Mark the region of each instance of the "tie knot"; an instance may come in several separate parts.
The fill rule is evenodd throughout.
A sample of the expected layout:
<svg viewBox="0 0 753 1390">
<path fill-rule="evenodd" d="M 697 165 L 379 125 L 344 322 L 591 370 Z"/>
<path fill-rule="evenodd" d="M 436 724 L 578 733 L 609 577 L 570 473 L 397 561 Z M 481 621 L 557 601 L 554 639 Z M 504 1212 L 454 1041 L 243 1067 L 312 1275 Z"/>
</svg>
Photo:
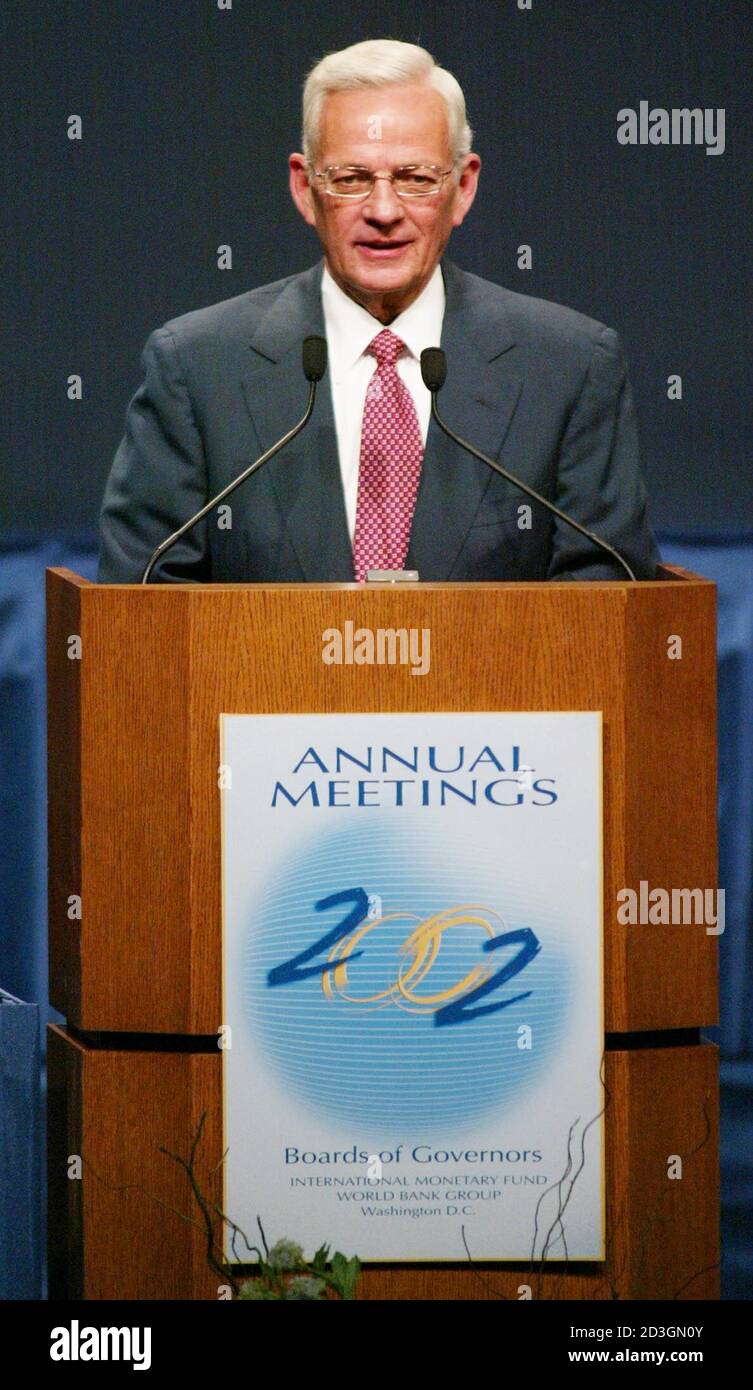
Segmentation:
<svg viewBox="0 0 753 1390">
<path fill-rule="evenodd" d="M 366 350 L 370 354 L 376 357 L 378 369 L 385 365 L 393 367 L 405 348 L 405 343 L 396 335 L 388 329 L 384 329 L 371 341 Z"/>
</svg>

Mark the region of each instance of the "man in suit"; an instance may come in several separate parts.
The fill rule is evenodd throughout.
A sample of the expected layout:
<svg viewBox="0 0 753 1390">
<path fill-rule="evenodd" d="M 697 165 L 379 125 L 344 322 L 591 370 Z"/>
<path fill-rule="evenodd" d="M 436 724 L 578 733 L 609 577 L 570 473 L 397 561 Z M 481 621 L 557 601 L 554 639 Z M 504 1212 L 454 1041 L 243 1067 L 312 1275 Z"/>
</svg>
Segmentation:
<svg viewBox="0 0 753 1390">
<path fill-rule="evenodd" d="M 568 308 L 506 290 L 461 270 L 444 256 L 447 242 L 474 202 L 480 169 L 459 84 L 420 47 L 389 41 L 370 41 L 328 56 L 313 69 L 304 88 L 304 149 L 290 156 L 290 188 L 297 210 L 319 235 L 324 258 L 312 269 L 171 321 L 151 335 L 143 352 L 144 381 L 129 406 L 124 437 L 113 464 L 102 507 L 100 581 L 138 583 L 151 551 L 299 419 L 308 393 L 301 367 L 301 340 L 311 334 L 327 336 L 329 364 L 310 423 L 296 439 L 165 555 L 154 580 L 275 581 L 363 581 L 370 569 L 416 569 L 422 580 L 549 580 L 625 578 L 618 563 L 451 442 L 430 418 L 430 397 L 420 377 L 422 348 L 441 344 L 448 364 L 440 405 L 447 424 L 620 551 L 640 579 L 653 578 L 658 555 L 647 517 L 631 391 L 616 332 Z"/>
</svg>

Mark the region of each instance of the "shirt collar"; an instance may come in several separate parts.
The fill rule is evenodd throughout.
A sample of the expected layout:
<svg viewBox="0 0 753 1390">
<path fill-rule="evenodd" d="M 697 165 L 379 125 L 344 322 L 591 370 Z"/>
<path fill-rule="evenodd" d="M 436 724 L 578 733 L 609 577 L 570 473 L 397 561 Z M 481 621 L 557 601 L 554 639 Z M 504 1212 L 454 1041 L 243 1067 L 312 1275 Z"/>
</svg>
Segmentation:
<svg viewBox="0 0 753 1390">
<path fill-rule="evenodd" d="M 362 306 L 349 297 L 334 280 L 324 264 L 321 290 L 332 382 L 338 383 L 364 353 L 367 347 L 383 326 Z M 418 359 L 425 347 L 439 347 L 445 303 L 445 290 L 441 268 L 438 263 L 423 292 L 387 327 L 404 341 L 409 352 Z"/>
</svg>

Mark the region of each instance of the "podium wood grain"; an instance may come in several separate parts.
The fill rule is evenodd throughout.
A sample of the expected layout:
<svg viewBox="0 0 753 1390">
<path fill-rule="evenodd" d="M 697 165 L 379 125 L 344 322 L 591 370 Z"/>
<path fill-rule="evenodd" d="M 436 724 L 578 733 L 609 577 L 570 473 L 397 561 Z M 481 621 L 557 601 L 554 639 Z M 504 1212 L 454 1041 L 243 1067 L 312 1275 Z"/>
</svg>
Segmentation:
<svg viewBox="0 0 753 1390">
<path fill-rule="evenodd" d="M 51 1000 L 71 1025 L 49 1035 L 49 1159 L 51 1296 L 174 1299 L 218 1297 L 184 1173 L 159 1148 L 186 1154 L 202 1113 L 207 1113 L 204 1180 L 211 1191 L 221 1154 L 221 1055 L 209 1041 L 221 1025 L 221 904 L 219 721 L 220 713 L 602 710 L 604 755 L 604 945 L 605 949 L 607 1260 L 600 1266 L 367 1266 L 362 1298 L 518 1298 L 523 1284 L 539 1299 L 717 1297 L 718 1213 L 716 1050 L 690 1040 L 716 1019 L 716 942 L 703 925 L 625 926 L 617 921 L 617 893 L 622 887 L 713 888 L 716 882 L 715 591 L 711 582 L 665 567 L 654 583 L 372 586 L 93 586 L 66 571 L 48 571 L 49 912 Z M 431 671 L 418 677 L 402 666 L 327 666 L 322 661 L 322 633 L 350 622 L 373 629 L 429 628 Z M 71 1154 L 83 1159 L 82 1178 L 67 1176 Z M 681 1180 L 668 1174 L 671 1155 L 684 1160 Z"/>
</svg>

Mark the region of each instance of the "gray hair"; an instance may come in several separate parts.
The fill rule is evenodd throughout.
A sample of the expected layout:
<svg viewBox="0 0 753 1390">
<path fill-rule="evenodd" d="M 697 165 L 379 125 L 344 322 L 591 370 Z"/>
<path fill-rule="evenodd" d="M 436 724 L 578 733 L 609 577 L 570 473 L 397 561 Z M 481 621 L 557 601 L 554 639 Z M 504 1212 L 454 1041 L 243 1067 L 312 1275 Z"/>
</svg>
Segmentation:
<svg viewBox="0 0 753 1390">
<path fill-rule="evenodd" d="M 308 163 L 313 167 L 318 139 L 322 106 L 325 97 L 329 92 L 424 82 L 443 97 L 447 112 L 450 149 L 455 166 L 471 150 L 473 134 L 466 117 L 465 99 L 460 85 L 452 74 L 438 65 L 427 51 L 418 45 L 385 39 L 364 41 L 327 55 L 317 63 L 307 76 L 303 92 L 303 152 Z"/>
</svg>

